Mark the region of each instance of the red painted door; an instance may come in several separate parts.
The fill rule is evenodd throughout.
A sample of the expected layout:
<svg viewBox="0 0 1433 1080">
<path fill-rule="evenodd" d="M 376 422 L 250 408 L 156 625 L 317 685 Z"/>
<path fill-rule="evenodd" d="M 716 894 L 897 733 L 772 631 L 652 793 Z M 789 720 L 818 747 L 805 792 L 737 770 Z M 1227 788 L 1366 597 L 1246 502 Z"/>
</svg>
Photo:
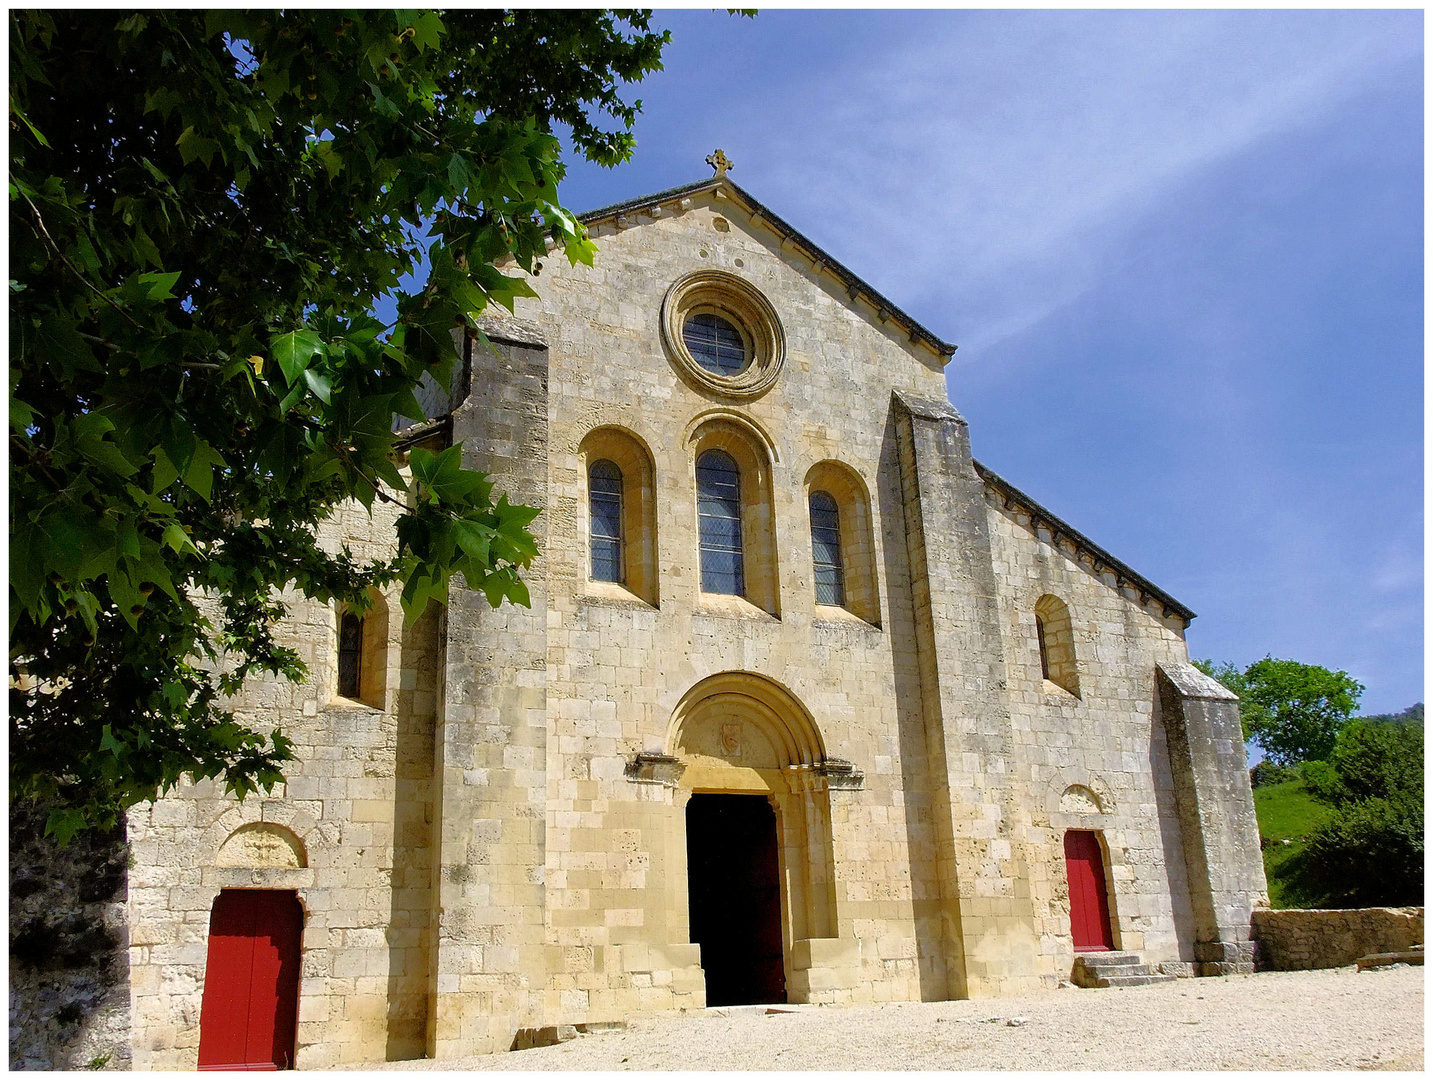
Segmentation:
<svg viewBox="0 0 1433 1080">
<path fill-rule="evenodd" d="M 303 912 L 295 892 L 262 890 L 223 890 L 213 905 L 200 1024 L 199 1070 L 268 1070 L 293 1068 Z"/>
<path fill-rule="evenodd" d="M 1064 846 L 1069 890 L 1071 927 L 1075 952 L 1110 950 L 1113 946 L 1102 854 L 1098 838 L 1094 832 L 1071 830 L 1064 835 Z"/>
</svg>

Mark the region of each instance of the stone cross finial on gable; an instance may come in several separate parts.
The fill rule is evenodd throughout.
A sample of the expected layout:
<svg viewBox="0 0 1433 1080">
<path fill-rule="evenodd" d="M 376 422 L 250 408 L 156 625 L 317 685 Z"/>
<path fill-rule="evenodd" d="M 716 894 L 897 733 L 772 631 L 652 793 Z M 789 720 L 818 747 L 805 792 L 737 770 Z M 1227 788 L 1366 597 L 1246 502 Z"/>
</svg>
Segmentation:
<svg viewBox="0 0 1433 1080">
<path fill-rule="evenodd" d="M 729 169 L 734 168 L 733 164 L 719 147 L 705 159 L 706 163 L 714 169 L 716 178 L 723 178 Z"/>
</svg>

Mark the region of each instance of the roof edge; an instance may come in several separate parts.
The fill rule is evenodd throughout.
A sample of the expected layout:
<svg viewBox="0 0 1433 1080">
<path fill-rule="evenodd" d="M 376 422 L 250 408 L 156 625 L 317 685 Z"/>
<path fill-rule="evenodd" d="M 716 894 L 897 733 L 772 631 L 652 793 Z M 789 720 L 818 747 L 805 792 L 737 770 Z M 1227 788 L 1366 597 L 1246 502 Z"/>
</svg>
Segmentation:
<svg viewBox="0 0 1433 1080">
<path fill-rule="evenodd" d="M 817 269 L 826 269 L 844 285 L 851 300 L 863 297 L 876 311 L 877 317 L 883 322 L 888 318 L 894 319 L 908 331 L 910 343 L 922 342 L 946 362 L 959 346 L 943 340 L 904 311 L 728 177 L 721 176 L 655 193 L 579 214 L 577 219 L 588 226 L 672 201 L 726 189 L 744 204 L 747 211 L 796 245 Z"/>
<path fill-rule="evenodd" d="M 1179 615 L 1187 628 L 1197 614 L 1068 524 L 978 461 L 972 461 L 980 478 L 1005 501 L 1006 506 L 1019 505 L 1032 519 L 1032 524 L 1042 524 L 1049 528 L 1056 543 L 1061 535 L 1070 540 L 1091 559 L 1097 573 L 1102 565 L 1115 574 L 1117 589 L 1129 584 L 1141 593 L 1141 602 L 1146 603 L 1151 599 L 1158 601 L 1164 612 Z"/>
</svg>

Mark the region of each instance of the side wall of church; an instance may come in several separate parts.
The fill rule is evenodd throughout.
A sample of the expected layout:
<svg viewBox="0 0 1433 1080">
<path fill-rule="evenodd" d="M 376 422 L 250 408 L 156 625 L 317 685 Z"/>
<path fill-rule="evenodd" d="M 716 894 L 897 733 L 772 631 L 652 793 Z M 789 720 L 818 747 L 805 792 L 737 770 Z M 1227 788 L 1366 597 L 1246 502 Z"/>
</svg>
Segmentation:
<svg viewBox="0 0 1433 1080">
<path fill-rule="evenodd" d="M 1120 588 L 1113 573 L 1100 573 L 1066 541 L 1056 542 L 1049 529 L 991 489 L 987 500 L 997 578 L 1001 581 L 1001 624 L 1021 777 L 1029 789 L 1022 823 L 1031 851 L 1043 853 L 1030 867 L 1041 941 L 1043 974 L 1068 978 L 1073 956 L 1063 838 L 1069 828 L 1098 832 L 1104 854 L 1115 948 L 1141 952 L 1148 963 L 1188 974 L 1194 937 L 1183 848 L 1155 677 L 1157 663 L 1187 660 L 1181 618 L 1163 612 L 1156 600 L 1141 603 L 1137 588 Z M 1077 675 L 1077 695 L 1043 676 L 1036 627 L 1036 609 L 1050 596 L 1068 609 L 1069 627 L 1046 628 L 1047 649 L 1056 650 L 1055 632 L 1068 633 Z"/>
<path fill-rule="evenodd" d="M 128 902 L 134 1068 L 195 1068 L 211 909 L 222 888 L 295 889 L 304 910 L 297 1049 L 299 1066 L 313 1068 L 353 1061 L 422 1056 L 427 1018 L 432 746 L 440 615 L 433 607 L 411 627 L 405 627 L 396 588 L 365 618 L 370 668 L 381 662 L 382 697 L 369 679 L 365 688 L 381 707 L 337 697 L 337 609 L 289 595 L 290 616 L 274 629 L 279 643 L 296 649 L 310 671 L 304 682 L 254 678 L 233 705 L 239 718 L 261 732 L 280 727 L 292 741 L 295 760 L 287 769 L 287 783 L 238 801 L 212 781 L 183 785 L 150 807 L 130 811 L 128 832 L 133 857 Z M 333 549 L 346 542 L 359 558 L 387 555 L 393 542 L 394 509 L 379 503 L 371 517 L 357 505 L 341 511 L 324 530 Z"/>
</svg>

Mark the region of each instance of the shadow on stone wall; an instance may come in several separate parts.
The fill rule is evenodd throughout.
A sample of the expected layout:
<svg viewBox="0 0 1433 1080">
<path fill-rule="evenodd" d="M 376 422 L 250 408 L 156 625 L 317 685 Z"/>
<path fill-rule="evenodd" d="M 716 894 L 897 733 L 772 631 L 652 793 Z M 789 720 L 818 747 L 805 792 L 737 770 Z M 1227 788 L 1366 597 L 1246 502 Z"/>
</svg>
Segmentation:
<svg viewBox="0 0 1433 1080">
<path fill-rule="evenodd" d="M 128 850 L 122 825 L 109 835 L 84 831 L 62 849 L 43 834 L 47 810 L 12 807 L 10 822 L 10 1069 L 15 1070 L 83 1069 L 128 1069 L 130 1065 L 129 970 L 125 913 Z"/>
<path fill-rule="evenodd" d="M 396 696 L 396 723 L 393 854 L 389 921 L 386 933 L 389 949 L 387 1037 L 385 1055 L 387 1061 L 424 1058 L 427 1046 L 432 858 L 431 843 L 434 785 L 434 741 L 436 713 L 437 665 L 440 654 L 439 613 L 436 603 L 430 603 L 422 616 L 401 630 L 399 692 Z"/>
<path fill-rule="evenodd" d="M 940 889 L 935 858 L 937 847 L 932 788 L 939 780 L 931 776 L 914 619 L 904 505 L 900 484 L 895 412 L 893 408 L 887 418 L 876 491 L 881 523 L 888 609 L 885 616 L 895 667 L 894 675 L 901 774 L 921 998 L 929 1002 L 951 997 L 942 938 Z"/>
</svg>

